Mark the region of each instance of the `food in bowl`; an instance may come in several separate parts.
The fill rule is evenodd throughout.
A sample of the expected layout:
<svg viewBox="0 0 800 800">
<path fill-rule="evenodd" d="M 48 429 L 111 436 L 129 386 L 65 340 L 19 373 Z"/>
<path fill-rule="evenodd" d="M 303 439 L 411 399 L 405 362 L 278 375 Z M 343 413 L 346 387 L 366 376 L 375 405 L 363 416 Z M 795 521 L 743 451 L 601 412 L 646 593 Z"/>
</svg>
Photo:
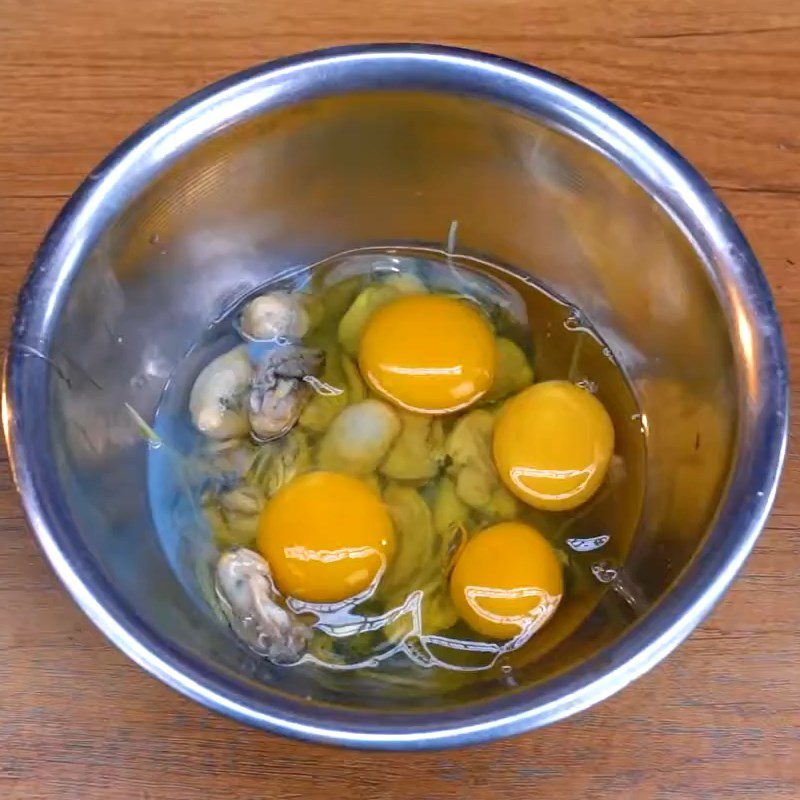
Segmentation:
<svg viewBox="0 0 800 800">
<path fill-rule="evenodd" d="M 169 109 L 110 154 L 75 194 L 46 236 L 21 295 L 8 353 L 3 418 L 13 472 L 34 532 L 67 590 L 114 644 L 165 683 L 221 713 L 282 734 L 348 746 L 411 749 L 477 743 L 548 724 L 605 699 L 658 663 L 692 631 L 723 594 L 756 541 L 774 497 L 786 443 L 788 388 L 779 322 L 762 270 L 726 208 L 685 160 L 634 119 L 598 96 L 540 70 L 487 54 L 418 45 L 369 45 L 295 56 L 232 76 Z M 276 291 L 293 291 L 290 273 L 283 288 L 270 279 L 282 270 L 371 242 L 438 242 L 450 216 L 459 218 L 465 248 L 520 271 L 452 258 L 453 265 L 518 284 L 528 309 L 535 383 L 563 378 L 577 352 L 574 382 L 593 389 L 614 424 L 614 452 L 604 482 L 587 504 L 567 512 L 525 508 L 540 524 L 539 532 L 569 556 L 557 612 L 521 647 L 501 655 L 494 667 L 470 672 L 419 665 L 400 654 L 369 667 L 330 669 L 306 661 L 283 668 L 240 641 L 257 621 L 280 633 L 294 622 L 288 602 L 264 606 L 262 616 L 223 616 L 213 582 L 236 580 L 248 553 L 214 543 L 197 489 L 219 487 L 220 468 L 241 475 L 249 465 L 248 432 L 219 438 L 213 460 L 194 458 L 200 437 L 188 410 L 193 382 L 213 358 L 244 342 L 220 315 L 263 294 L 256 318 L 270 322 Z M 229 528 L 250 526 L 264 494 L 247 488 L 221 502 Z M 564 327 L 599 331 L 636 392 L 637 406 L 589 338 L 568 336 Z M 229 599 L 241 613 L 262 589 L 266 564 L 256 560 Z M 338 620 L 330 649 L 356 656 L 360 642 Z M 647 433 L 647 493 L 643 510 L 637 491 L 612 488 L 643 475 L 643 427 Z M 233 355 L 226 397 L 249 379 L 252 362 Z M 581 314 L 526 289 L 527 276 L 580 309 Z M 234 407 L 218 409 L 234 430 L 251 425 Z M 312 323 L 312 308 L 290 309 L 293 326 Z M 564 539 L 545 528 L 575 518 Z M 442 254 L 418 252 L 419 258 L 448 263 Z M 159 402 L 160 439 L 150 429 Z M 293 649 L 307 635 L 305 627 L 288 640 Z M 280 422 L 274 413 L 259 418 L 272 427 Z M 494 644 L 468 630 L 472 642 Z M 286 422 L 296 409 L 283 404 Z"/>
<path fill-rule="evenodd" d="M 471 673 L 506 670 L 553 647 L 588 615 L 609 587 L 605 575 L 624 559 L 636 526 L 644 490 L 644 438 L 634 397 L 612 354 L 579 312 L 514 270 L 434 249 L 386 247 L 347 252 L 315 265 L 286 272 L 235 302 L 182 361 L 166 389 L 153 426 L 149 465 L 151 502 L 160 536 L 179 573 L 188 566 L 204 590 L 208 608 L 237 635 L 240 645 L 275 664 L 335 671 L 371 671 L 376 677 L 447 684 Z"/>
</svg>

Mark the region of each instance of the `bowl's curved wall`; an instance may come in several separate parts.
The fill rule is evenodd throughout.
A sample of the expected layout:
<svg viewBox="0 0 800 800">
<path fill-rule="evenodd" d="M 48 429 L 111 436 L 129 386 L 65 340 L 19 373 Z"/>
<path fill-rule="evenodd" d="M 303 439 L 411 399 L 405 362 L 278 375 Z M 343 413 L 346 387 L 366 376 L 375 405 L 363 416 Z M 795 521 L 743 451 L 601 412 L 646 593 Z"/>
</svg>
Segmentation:
<svg viewBox="0 0 800 800">
<path fill-rule="evenodd" d="M 764 279 L 740 234 L 715 197 L 685 163 L 636 122 L 599 99 L 546 74 L 498 59 L 452 50 L 408 46 L 341 50 L 293 59 L 231 79 L 174 108 L 126 143 L 83 186 L 49 234 L 21 300 L 8 376 L 5 414 L 19 486 L 42 544 L 69 588 L 98 624 L 133 657 L 187 694 L 250 722 L 309 737 L 368 745 L 401 746 L 465 742 L 550 721 L 605 696 L 657 660 L 689 631 L 725 587 L 755 539 L 772 496 L 785 440 L 786 378 L 779 330 Z M 525 269 L 581 308 L 610 344 L 637 391 L 648 431 L 648 507 L 627 569 L 657 607 L 615 643 L 603 631 L 574 637 L 521 671 L 522 687 L 512 692 L 493 684 L 475 685 L 445 698 L 419 698 L 401 713 L 394 700 L 326 692 L 296 674 L 270 673 L 231 645 L 228 633 L 182 590 L 163 560 L 146 503 L 143 443 L 124 403 L 149 416 L 177 359 L 234 297 L 280 269 L 368 243 L 445 242 L 452 220 L 458 221 L 458 249 Z"/>
</svg>

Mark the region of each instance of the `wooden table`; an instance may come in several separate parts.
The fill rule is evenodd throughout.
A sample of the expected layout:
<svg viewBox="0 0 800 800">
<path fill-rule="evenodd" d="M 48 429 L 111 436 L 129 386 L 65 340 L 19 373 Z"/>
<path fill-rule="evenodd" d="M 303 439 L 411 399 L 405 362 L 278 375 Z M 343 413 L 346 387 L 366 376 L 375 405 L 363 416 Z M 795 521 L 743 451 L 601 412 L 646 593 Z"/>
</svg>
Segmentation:
<svg viewBox="0 0 800 800">
<path fill-rule="evenodd" d="M 46 564 L 27 529 L 6 467 L 0 476 L 0 796 L 8 800 L 141 798 L 254 800 L 264 798 L 564 798 L 668 800 L 800 798 L 800 446 L 796 439 L 799 410 L 793 402 L 795 426 L 782 490 L 769 525 L 742 575 L 709 620 L 667 662 L 603 705 L 548 729 L 468 751 L 416 755 L 355 753 L 299 744 L 238 726 L 180 697 L 136 667 L 105 641 L 69 600 Z M 643 119 L 694 162 L 728 203 L 760 257 L 778 299 L 795 374 L 800 365 L 800 0 L 617 0 L 613 3 L 571 0 L 280 0 L 128 0 L 0 0 L 0 306 L 3 342 L 18 286 L 44 230 L 81 179 L 119 140 L 172 101 L 230 72 L 278 55 L 336 43 L 376 40 L 434 40 L 485 49 L 536 63 L 599 91 Z"/>
</svg>

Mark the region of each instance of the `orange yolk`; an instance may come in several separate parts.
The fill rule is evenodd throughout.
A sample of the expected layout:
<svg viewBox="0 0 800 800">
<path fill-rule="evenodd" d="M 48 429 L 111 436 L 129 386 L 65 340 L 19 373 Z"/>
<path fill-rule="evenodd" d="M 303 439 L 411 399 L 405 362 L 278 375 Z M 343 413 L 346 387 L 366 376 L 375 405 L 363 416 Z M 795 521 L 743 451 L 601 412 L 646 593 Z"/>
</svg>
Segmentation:
<svg viewBox="0 0 800 800">
<path fill-rule="evenodd" d="M 484 529 L 469 540 L 459 555 L 450 580 L 450 594 L 455 607 L 462 619 L 476 632 L 495 639 L 509 639 L 522 634 L 532 634 L 548 620 L 558 606 L 563 593 L 562 569 L 554 550 L 542 534 L 530 526 L 516 522 L 506 522 Z"/>
<path fill-rule="evenodd" d="M 614 430 L 610 417 L 602 404 L 592 394 L 566 381 L 546 381 L 529 387 L 507 401 L 500 411 L 493 433 L 493 452 L 495 464 L 504 483 L 519 498 L 535 508 L 553 511 L 569 510 L 583 504 L 597 491 L 607 472 L 614 446 Z"/>
<path fill-rule="evenodd" d="M 404 296 L 375 311 L 367 322 L 360 341 L 359 364 L 362 373 L 375 391 L 398 406 L 415 412 L 437 414 L 452 412 L 465 408 L 480 398 L 491 387 L 495 370 L 495 343 L 490 326 L 480 313 L 466 301 L 439 295 L 425 295 Z"/>
<path fill-rule="evenodd" d="M 269 500 L 260 517 L 257 538 L 257 549 L 268 562 L 278 589 L 285 595 L 309 602 L 332 603 L 352 597 L 367 588 L 385 567 L 394 551 L 394 533 L 389 515 L 379 496 L 359 479 L 339 473 L 319 471 L 297 476 L 284 486 Z"/>
</svg>

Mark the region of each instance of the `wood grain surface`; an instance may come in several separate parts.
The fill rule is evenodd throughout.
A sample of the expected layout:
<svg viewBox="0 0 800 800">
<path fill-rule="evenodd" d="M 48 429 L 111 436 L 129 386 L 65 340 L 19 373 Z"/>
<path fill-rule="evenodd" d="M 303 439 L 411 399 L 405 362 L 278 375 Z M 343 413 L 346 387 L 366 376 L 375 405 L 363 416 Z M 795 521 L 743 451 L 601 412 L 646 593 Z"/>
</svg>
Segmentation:
<svg viewBox="0 0 800 800">
<path fill-rule="evenodd" d="M 28 532 L 5 463 L 0 474 L 0 794 L 4 800 L 162 798 L 426 798 L 634 798 L 638 800 L 800 798 L 800 451 L 796 395 L 789 459 L 776 509 L 745 571 L 707 622 L 661 666 L 604 704 L 549 729 L 471 750 L 418 755 L 356 753 L 299 744 L 239 726 L 180 697 L 137 668 L 103 639 L 65 595 Z M 122 138 L 172 101 L 230 72 L 278 55 L 331 44 L 361 41 L 432 40 L 490 50 L 549 68 L 604 94 L 644 120 L 698 166 L 732 209 L 757 252 L 778 299 L 794 373 L 800 369 L 800 0 L 622 0 L 607 4 L 590 0 L 262 0 L 256 3 L 233 0 L 0 0 L 0 310 L 4 345 L 15 293 L 45 228 L 84 175 Z"/>
</svg>

